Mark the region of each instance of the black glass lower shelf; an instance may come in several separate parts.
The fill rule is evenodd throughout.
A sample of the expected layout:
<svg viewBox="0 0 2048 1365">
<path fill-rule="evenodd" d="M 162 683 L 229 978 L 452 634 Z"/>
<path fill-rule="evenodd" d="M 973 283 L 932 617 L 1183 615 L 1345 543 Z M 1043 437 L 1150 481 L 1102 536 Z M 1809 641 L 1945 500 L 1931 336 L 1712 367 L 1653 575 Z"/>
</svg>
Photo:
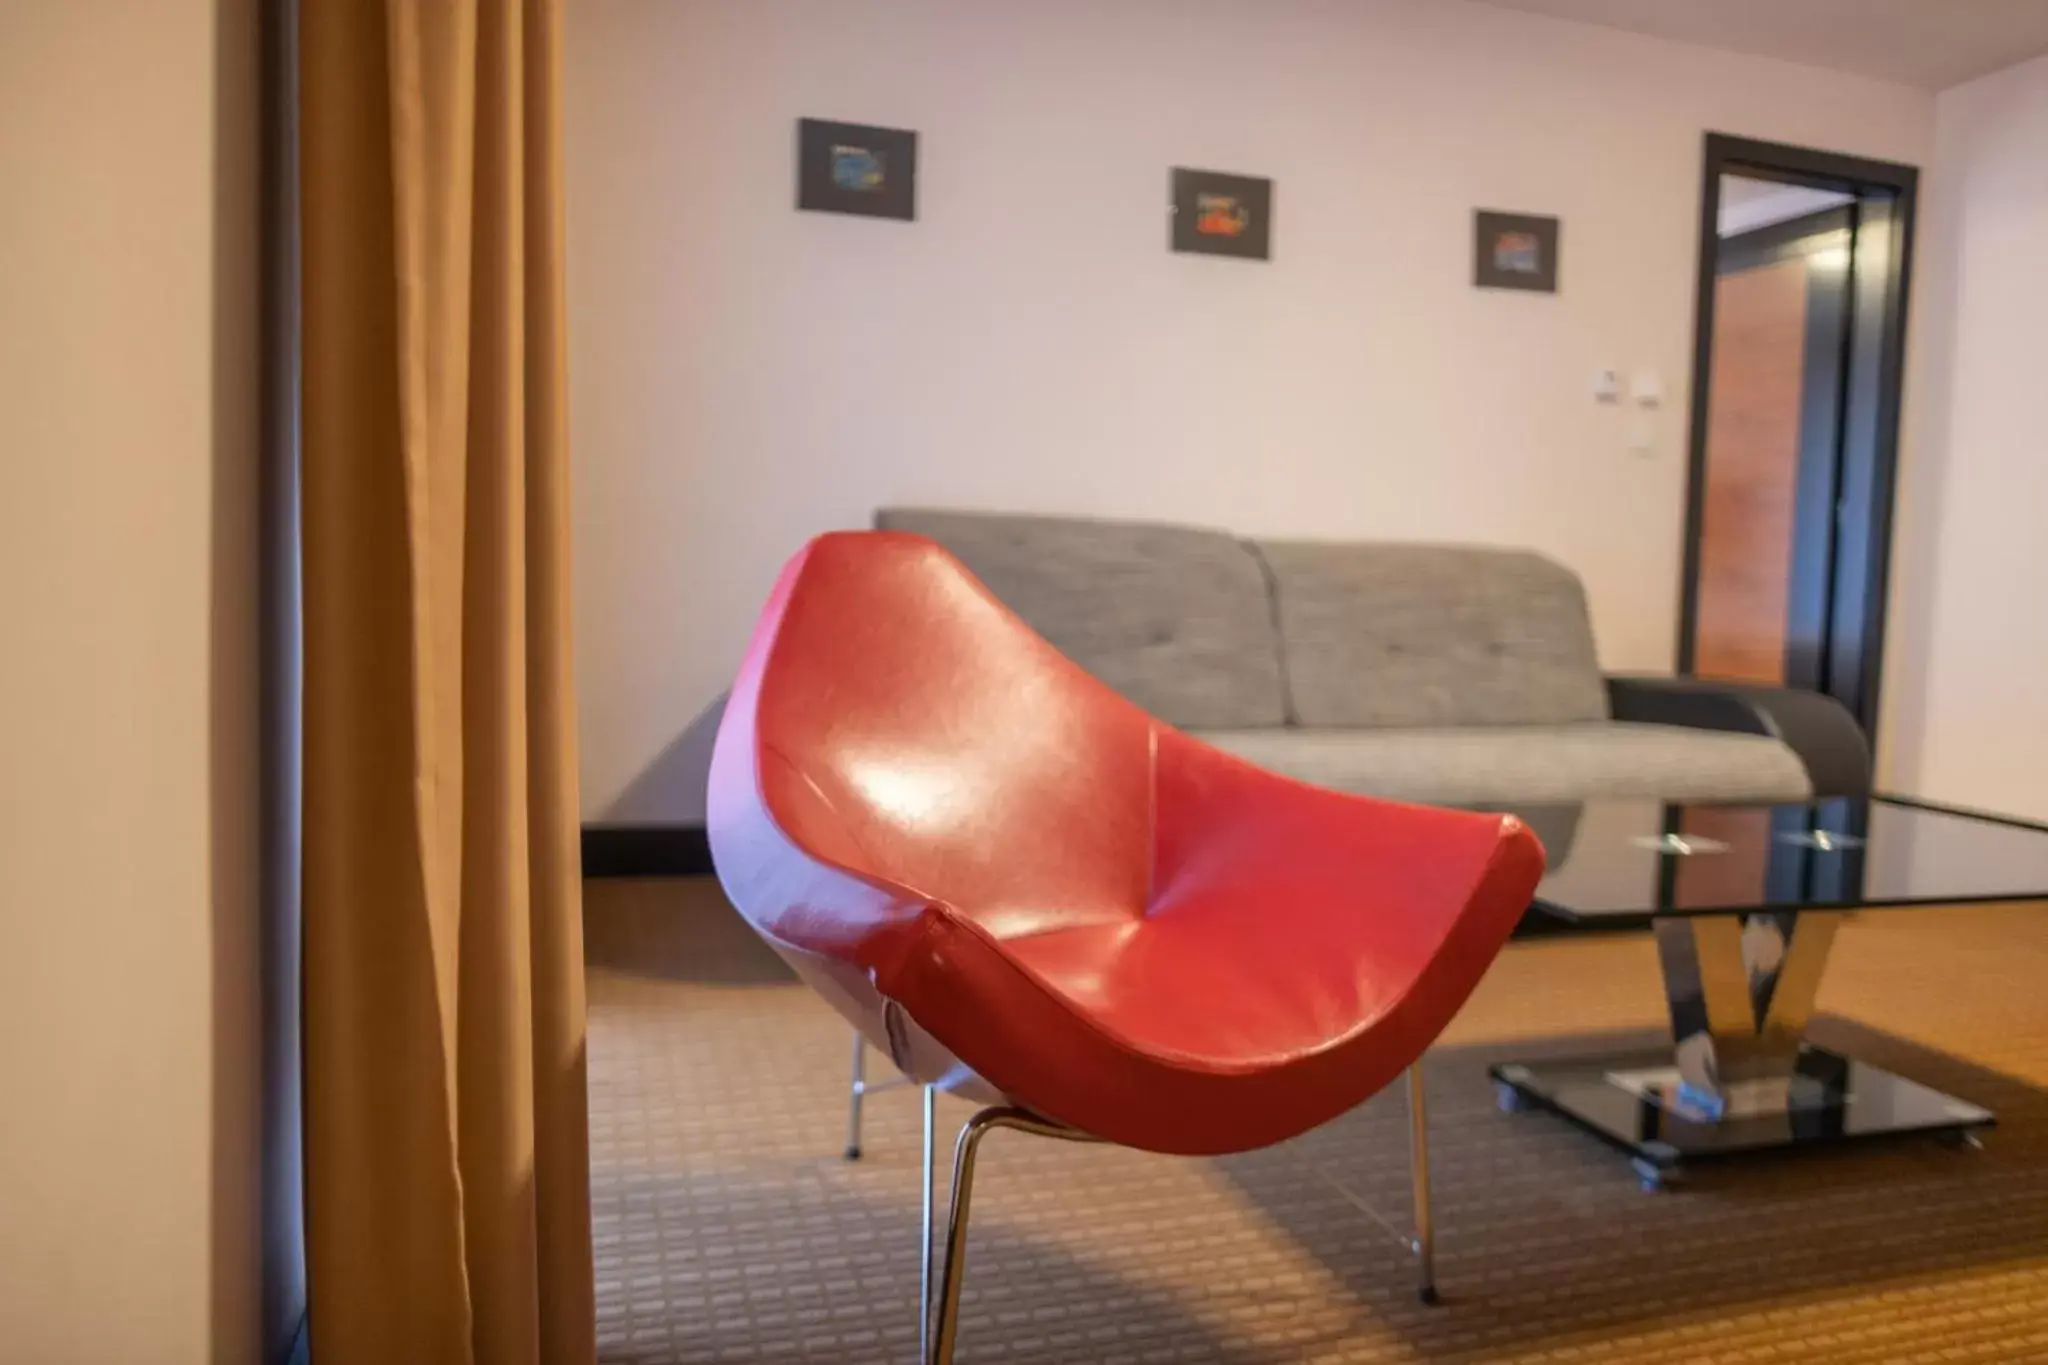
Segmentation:
<svg viewBox="0 0 2048 1365">
<path fill-rule="evenodd" d="M 1490 1068 L 1503 1109 L 1540 1109 L 1556 1113 L 1630 1155 L 1647 1184 L 1687 1163 L 1745 1154 L 1911 1135 L 1963 1135 L 1995 1125 L 1995 1116 L 1988 1110 L 1876 1066 L 1810 1044 L 1803 1047 L 1782 1102 L 1714 1117 L 1686 1101 L 1670 1051 L 1641 1051 L 1548 1061 L 1503 1063 Z"/>
</svg>

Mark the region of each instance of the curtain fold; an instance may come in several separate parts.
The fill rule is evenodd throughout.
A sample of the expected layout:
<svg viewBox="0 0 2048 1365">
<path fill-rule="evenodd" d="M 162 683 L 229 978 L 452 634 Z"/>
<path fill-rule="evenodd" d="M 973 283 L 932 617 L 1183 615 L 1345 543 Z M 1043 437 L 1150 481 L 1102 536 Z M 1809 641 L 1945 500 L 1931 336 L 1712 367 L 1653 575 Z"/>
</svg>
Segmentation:
<svg viewBox="0 0 2048 1365">
<path fill-rule="evenodd" d="M 406 1362 L 581 1365 L 594 1360 L 580 904 L 570 642 L 560 106 L 561 0 L 301 0 L 299 77 L 305 685 L 304 964 L 307 1235 L 311 1345 L 317 1365 Z"/>
</svg>

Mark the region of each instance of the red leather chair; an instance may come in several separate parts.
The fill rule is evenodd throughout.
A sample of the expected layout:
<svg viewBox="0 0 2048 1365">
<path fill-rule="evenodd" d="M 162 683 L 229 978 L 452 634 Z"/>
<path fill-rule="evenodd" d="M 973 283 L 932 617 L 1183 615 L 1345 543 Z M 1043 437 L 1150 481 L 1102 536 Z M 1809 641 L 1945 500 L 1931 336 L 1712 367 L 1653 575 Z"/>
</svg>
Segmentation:
<svg viewBox="0 0 2048 1365">
<path fill-rule="evenodd" d="M 935 542 L 899 533 L 837 533 L 815 539 L 787 564 L 763 613 L 725 713 L 712 763 L 708 828 L 717 871 L 731 900 L 783 957 L 925 1092 L 924 1359 L 951 1360 L 975 1155 L 986 1132 L 1003 1127 L 1177 1154 L 1233 1153 L 1279 1142 L 1342 1114 L 1409 1072 L 1423 1297 L 1433 1302 L 1419 1059 L 1471 992 L 1528 904 L 1544 863 L 1541 845 L 1516 819 L 1362 799 L 1305 785 L 1241 762 L 1160 723 L 1107 689 L 1034 634 Z M 933 1092 L 939 1088 L 989 1101 L 958 1137 L 938 1301 L 933 1297 Z"/>
</svg>

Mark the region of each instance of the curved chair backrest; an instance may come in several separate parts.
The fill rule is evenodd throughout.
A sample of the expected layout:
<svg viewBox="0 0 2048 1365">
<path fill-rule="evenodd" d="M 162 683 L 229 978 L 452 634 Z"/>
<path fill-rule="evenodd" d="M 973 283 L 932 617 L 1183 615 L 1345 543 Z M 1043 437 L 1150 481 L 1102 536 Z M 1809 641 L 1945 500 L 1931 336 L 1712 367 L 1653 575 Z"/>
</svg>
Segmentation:
<svg viewBox="0 0 2048 1365">
<path fill-rule="evenodd" d="M 953 1060 L 901 1019 L 887 1020 L 869 979 L 879 963 L 905 951 L 922 907 L 940 902 L 994 938 L 1143 914 L 1150 873 L 1153 721 L 1041 640 L 936 543 L 905 533 L 848 532 L 820 536 L 787 564 L 762 615 L 720 729 L 711 775 L 709 825 L 720 875 L 737 906 L 787 959 L 917 1080 L 940 1080 Z"/>
</svg>

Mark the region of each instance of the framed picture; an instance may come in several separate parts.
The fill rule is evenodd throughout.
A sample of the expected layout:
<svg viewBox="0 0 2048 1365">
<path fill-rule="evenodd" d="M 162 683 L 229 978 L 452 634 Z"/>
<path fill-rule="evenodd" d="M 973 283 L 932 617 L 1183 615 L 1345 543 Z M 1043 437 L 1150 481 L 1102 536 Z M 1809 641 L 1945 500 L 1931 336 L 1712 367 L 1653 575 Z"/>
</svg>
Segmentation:
<svg viewBox="0 0 2048 1365">
<path fill-rule="evenodd" d="M 906 220 L 915 219 L 917 132 L 805 118 L 798 121 L 798 209 Z"/>
<path fill-rule="evenodd" d="M 1553 217 L 1478 210 L 1475 216 L 1475 287 L 1556 293 L 1558 285 L 1558 252 L 1560 221 Z"/>
<path fill-rule="evenodd" d="M 1171 173 L 1172 225 L 1170 244 L 1173 250 L 1262 260 L 1269 259 L 1271 241 L 1273 182 L 1269 179 L 1176 167 Z"/>
</svg>

